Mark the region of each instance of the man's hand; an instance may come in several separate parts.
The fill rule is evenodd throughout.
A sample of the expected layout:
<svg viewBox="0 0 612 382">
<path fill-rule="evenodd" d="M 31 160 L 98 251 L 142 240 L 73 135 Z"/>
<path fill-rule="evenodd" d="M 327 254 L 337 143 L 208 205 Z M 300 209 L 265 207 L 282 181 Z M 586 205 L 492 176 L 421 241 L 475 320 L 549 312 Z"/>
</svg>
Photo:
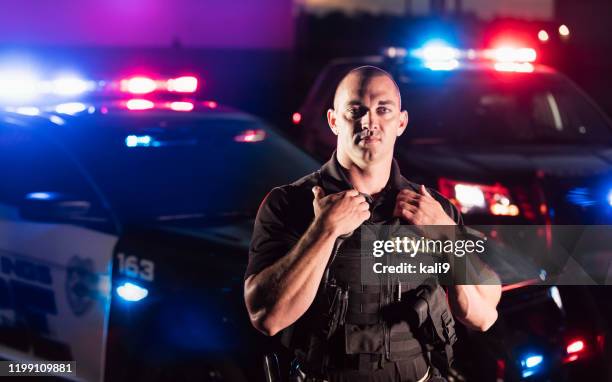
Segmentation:
<svg viewBox="0 0 612 382">
<path fill-rule="evenodd" d="M 366 220 L 370 217 L 369 206 L 364 197 L 356 190 L 350 190 L 325 196 L 323 189 L 316 185 L 312 190 L 314 195 L 313 204 L 315 218 L 324 230 L 332 233 L 336 236 L 340 236 L 348 234 L 356 229 Z"/>
<path fill-rule="evenodd" d="M 457 225 L 446 213 L 438 201 L 431 196 L 423 184 L 418 193 L 408 189 L 404 189 L 399 192 L 396 199 L 396 204 L 394 212 L 394 216 L 399 217 L 410 223 L 423 226 L 430 225 Z"/>
</svg>

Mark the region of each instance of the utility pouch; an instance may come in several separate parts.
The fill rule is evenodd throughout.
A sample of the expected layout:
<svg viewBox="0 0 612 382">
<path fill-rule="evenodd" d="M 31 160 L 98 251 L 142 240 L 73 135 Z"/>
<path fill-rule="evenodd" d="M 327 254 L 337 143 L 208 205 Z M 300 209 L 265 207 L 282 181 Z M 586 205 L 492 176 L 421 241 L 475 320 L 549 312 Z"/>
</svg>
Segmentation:
<svg viewBox="0 0 612 382">
<path fill-rule="evenodd" d="M 346 323 L 344 328 L 345 332 L 345 350 L 346 354 L 359 354 L 363 353 L 378 354 L 384 354 L 384 333 L 383 324 L 369 325 L 359 325 Z"/>
</svg>

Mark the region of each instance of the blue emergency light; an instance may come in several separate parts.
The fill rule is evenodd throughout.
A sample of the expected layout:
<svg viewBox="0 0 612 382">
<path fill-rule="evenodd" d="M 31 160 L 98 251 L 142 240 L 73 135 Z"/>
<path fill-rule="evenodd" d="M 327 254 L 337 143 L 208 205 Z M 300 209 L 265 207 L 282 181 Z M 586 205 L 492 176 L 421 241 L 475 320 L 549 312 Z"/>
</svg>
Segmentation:
<svg viewBox="0 0 612 382">
<path fill-rule="evenodd" d="M 536 61 L 537 53 L 533 48 L 521 46 L 521 44 L 509 43 L 494 46 L 488 49 L 458 49 L 442 39 L 431 39 L 420 48 L 408 50 L 398 47 L 389 47 L 383 51 L 386 56 L 393 59 L 410 57 L 421 62 L 424 67 L 433 71 L 451 71 L 463 66 L 468 66 L 472 63 L 490 63 L 495 71 L 504 72 L 521 72 L 526 73 L 533 72 L 534 68 L 532 63 Z"/>
<path fill-rule="evenodd" d="M 127 147 L 147 147 L 151 145 L 153 140 L 151 136 L 147 135 L 141 135 L 143 136 L 135 135 L 128 135 L 125 140 L 125 143 Z"/>
<path fill-rule="evenodd" d="M 132 302 L 136 302 L 141 300 L 148 296 L 148 290 L 133 283 L 129 282 L 125 282 L 116 289 L 116 290 L 119 297 L 126 301 Z"/>
<path fill-rule="evenodd" d="M 460 51 L 446 43 L 444 40 L 432 40 L 424 45 L 423 47 L 412 51 L 413 56 L 423 61 L 423 65 L 427 68 L 434 71 L 448 71 L 453 70 L 459 67 L 459 63 Z"/>
<path fill-rule="evenodd" d="M 544 360 L 543 356 L 539 354 L 529 354 L 521 359 L 522 377 L 526 378 L 535 374 L 540 371 Z"/>
</svg>

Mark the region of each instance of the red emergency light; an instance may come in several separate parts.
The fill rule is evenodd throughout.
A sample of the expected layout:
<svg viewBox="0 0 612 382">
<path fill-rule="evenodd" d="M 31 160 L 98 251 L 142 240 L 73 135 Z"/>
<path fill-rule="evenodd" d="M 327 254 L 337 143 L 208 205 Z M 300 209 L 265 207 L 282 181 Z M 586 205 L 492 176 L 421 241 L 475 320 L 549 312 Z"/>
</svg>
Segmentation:
<svg viewBox="0 0 612 382">
<path fill-rule="evenodd" d="M 301 122 L 302 118 L 301 114 L 298 112 L 294 112 L 292 116 L 292 120 L 293 124 L 299 124 Z"/>
<path fill-rule="evenodd" d="M 470 183 L 452 180 L 444 178 L 440 178 L 438 184 L 440 193 L 448 198 L 460 209 L 462 213 L 478 212 L 501 216 L 516 216 L 520 213 L 519 208 L 514 202 L 507 188 L 498 183 L 490 185 Z"/>
<path fill-rule="evenodd" d="M 530 63 L 535 61 L 537 57 L 536 51 L 532 48 L 520 47 L 505 46 L 501 46 L 494 49 L 489 50 L 485 52 L 486 57 L 493 60 L 497 62 L 510 63 Z"/>
<path fill-rule="evenodd" d="M 580 352 L 584 350 L 585 348 L 585 344 L 583 340 L 580 339 L 572 341 L 567 347 L 566 350 L 568 354 L 572 354 Z"/>
<path fill-rule="evenodd" d="M 152 101 L 144 99 L 131 99 L 126 102 L 126 105 L 127 109 L 132 110 L 145 110 L 152 109 L 156 106 L 155 105 Z"/>
<path fill-rule="evenodd" d="M 484 54 L 486 58 L 492 60 L 494 63 L 494 70 L 501 72 L 510 72 L 529 73 L 534 71 L 534 67 L 532 63 L 536 61 L 537 57 L 537 53 L 535 49 L 527 47 L 516 46 L 510 43 L 497 45 L 495 48 L 486 50 Z"/>
<path fill-rule="evenodd" d="M 203 104 L 206 107 L 212 109 L 214 109 L 218 107 L 218 103 L 215 101 L 204 101 Z"/>
<path fill-rule="evenodd" d="M 174 101 L 176 102 L 172 102 L 168 105 L 171 110 L 178 111 L 183 111 L 188 112 L 186 111 L 191 111 L 194 109 L 194 105 L 192 102 L 184 101 Z"/>
<path fill-rule="evenodd" d="M 150 93 L 156 90 L 158 85 L 153 79 L 146 77 L 133 77 L 128 79 L 124 79 L 120 81 L 120 90 L 124 92 L 135 94 L 145 94 Z"/>
<path fill-rule="evenodd" d="M 266 132 L 260 128 L 255 130 L 247 130 L 234 137 L 234 141 L 242 143 L 254 143 L 262 141 L 266 138 Z"/>
<path fill-rule="evenodd" d="M 122 79 L 119 83 L 119 87 L 120 91 L 135 94 L 148 94 L 157 91 L 163 91 L 179 93 L 195 93 L 198 87 L 198 78 L 191 76 L 183 76 L 175 78 L 165 79 L 155 79 L 145 76 L 135 76 L 130 78 Z"/>
<path fill-rule="evenodd" d="M 580 338 L 575 338 L 568 342 L 566 349 L 567 354 L 563 361 L 564 363 L 568 363 L 573 362 L 579 359 L 584 357 L 587 353 L 587 348 L 585 339 Z"/>
<path fill-rule="evenodd" d="M 176 78 L 167 80 L 166 86 L 168 91 L 172 92 L 187 93 L 193 93 L 197 90 L 198 86 L 198 78 L 191 76 L 183 76 Z"/>
</svg>

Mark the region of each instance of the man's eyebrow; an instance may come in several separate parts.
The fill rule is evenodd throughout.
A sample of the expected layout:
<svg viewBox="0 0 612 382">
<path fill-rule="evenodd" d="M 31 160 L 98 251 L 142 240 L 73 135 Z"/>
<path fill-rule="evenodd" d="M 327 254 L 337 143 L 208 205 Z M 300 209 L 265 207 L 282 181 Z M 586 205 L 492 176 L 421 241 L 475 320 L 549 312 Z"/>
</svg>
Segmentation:
<svg viewBox="0 0 612 382">
<path fill-rule="evenodd" d="M 382 100 L 378 102 L 378 105 L 383 105 L 381 106 L 390 105 L 396 105 L 397 103 L 393 100 Z"/>
<path fill-rule="evenodd" d="M 346 103 L 346 106 L 358 106 L 362 105 L 362 102 L 358 100 L 351 100 Z"/>
</svg>

